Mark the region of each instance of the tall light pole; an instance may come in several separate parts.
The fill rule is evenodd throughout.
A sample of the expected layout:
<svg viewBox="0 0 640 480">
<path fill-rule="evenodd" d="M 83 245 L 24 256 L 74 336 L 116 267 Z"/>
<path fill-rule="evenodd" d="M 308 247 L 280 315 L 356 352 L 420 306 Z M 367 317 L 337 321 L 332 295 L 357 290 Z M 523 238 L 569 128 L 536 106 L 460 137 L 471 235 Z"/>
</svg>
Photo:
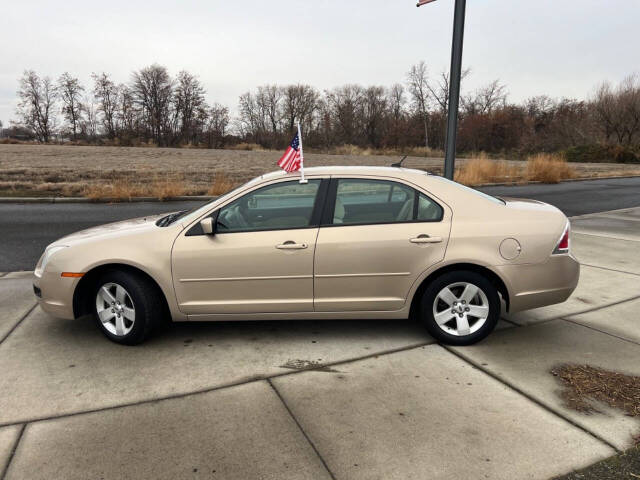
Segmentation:
<svg viewBox="0 0 640 480">
<path fill-rule="evenodd" d="M 450 73 L 449 78 L 449 87 L 448 112 L 446 138 L 444 176 L 449 179 L 453 179 L 455 162 L 458 115 L 460 91 L 462 59 L 465 20 L 466 0 L 455 0 L 455 6 L 453 32 Z M 434 0 L 418 0 L 417 7 L 433 2 Z"/>
</svg>

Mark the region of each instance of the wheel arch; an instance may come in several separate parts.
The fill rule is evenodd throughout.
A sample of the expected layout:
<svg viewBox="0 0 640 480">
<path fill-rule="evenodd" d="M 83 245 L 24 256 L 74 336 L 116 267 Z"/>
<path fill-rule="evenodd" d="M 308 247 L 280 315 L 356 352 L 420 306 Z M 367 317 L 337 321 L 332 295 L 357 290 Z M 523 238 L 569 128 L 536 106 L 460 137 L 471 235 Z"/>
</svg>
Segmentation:
<svg viewBox="0 0 640 480">
<path fill-rule="evenodd" d="M 419 310 L 420 300 L 424 291 L 432 280 L 444 274 L 453 271 L 472 271 L 482 275 L 488 279 L 496 288 L 505 302 L 507 311 L 508 311 L 510 302 L 508 289 L 505 283 L 499 275 L 492 270 L 484 266 L 472 263 L 454 263 L 443 266 L 432 272 L 420 283 L 413 296 L 410 308 L 410 317 L 414 319 Z"/>
<path fill-rule="evenodd" d="M 166 314 L 170 314 L 170 310 L 166 296 L 164 292 L 158 283 L 153 277 L 143 270 L 132 265 L 121 263 L 109 263 L 96 266 L 92 268 L 84 274 L 74 289 L 73 300 L 73 309 L 74 317 L 77 318 L 86 314 L 92 313 L 92 309 L 93 300 L 87 290 L 91 289 L 97 279 L 106 272 L 111 271 L 119 271 L 131 273 L 144 277 L 157 291 L 163 301 L 163 307 Z"/>
</svg>

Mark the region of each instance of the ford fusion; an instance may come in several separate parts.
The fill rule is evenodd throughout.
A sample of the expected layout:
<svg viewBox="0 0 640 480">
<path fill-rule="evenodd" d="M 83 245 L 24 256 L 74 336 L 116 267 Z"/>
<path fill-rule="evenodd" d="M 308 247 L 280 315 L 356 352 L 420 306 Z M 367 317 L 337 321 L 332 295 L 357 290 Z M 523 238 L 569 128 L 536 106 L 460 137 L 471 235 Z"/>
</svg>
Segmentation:
<svg viewBox="0 0 640 480">
<path fill-rule="evenodd" d="M 163 318 L 181 321 L 308 319 L 418 319 L 438 341 L 455 345 L 469 345 L 486 337 L 495 328 L 502 310 L 515 312 L 566 301 L 577 285 L 580 266 L 570 252 L 569 223 L 564 214 L 551 205 L 531 200 L 492 197 L 451 181 L 416 170 L 379 167 L 321 167 L 306 169 L 307 182 L 300 182 L 299 175 L 276 172 L 262 176 L 197 209 L 125 221 L 92 228 L 62 238 L 47 247 L 35 268 L 34 289 L 43 310 L 66 320 L 92 314 L 98 327 L 111 341 L 135 345 L 146 339 Z"/>
</svg>

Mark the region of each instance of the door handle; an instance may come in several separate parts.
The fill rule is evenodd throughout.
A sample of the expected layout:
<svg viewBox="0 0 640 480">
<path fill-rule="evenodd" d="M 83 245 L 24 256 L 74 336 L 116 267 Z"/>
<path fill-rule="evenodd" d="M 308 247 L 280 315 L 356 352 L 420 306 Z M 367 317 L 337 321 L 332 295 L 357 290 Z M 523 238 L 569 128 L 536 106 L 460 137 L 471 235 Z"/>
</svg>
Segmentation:
<svg viewBox="0 0 640 480">
<path fill-rule="evenodd" d="M 443 238 L 438 236 L 432 237 L 426 234 L 421 234 L 416 237 L 409 240 L 411 243 L 420 244 L 440 243 L 444 239 L 441 239 Z"/>
<path fill-rule="evenodd" d="M 289 240 L 290 241 L 285 241 L 284 243 L 277 245 L 276 246 L 277 249 L 286 250 L 290 250 L 305 249 L 309 246 L 305 243 L 298 244 L 293 241 Z"/>
</svg>

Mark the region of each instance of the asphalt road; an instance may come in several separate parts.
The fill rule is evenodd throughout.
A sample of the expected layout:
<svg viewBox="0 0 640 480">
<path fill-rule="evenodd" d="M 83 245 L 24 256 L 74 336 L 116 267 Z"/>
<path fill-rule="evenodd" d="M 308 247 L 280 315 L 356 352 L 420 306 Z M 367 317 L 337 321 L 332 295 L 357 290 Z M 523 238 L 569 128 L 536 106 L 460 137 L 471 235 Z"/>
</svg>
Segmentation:
<svg viewBox="0 0 640 480">
<path fill-rule="evenodd" d="M 632 177 L 630 178 L 608 179 L 569 182 L 552 185 L 544 184 L 534 184 L 519 186 L 491 187 L 479 188 L 484 192 L 494 195 L 536 199 L 553 205 L 560 209 L 568 216 L 572 216 L 631 207 L 640 206 L 640 177 Z"/>
<path fill-rule="evenodd" d="M 64 235 L 96 225 L 136 217 L 186 209 L 202 204 L 202 202 L 151 202 L 145 203 L 97 204 L 23 204 L 18 203 L 0 204 L 0 271 L 32 270 L 44 248 L 50 243 Z M 571 182 L 554 185 L 545 185 L 539 184 L 520 186 L 498 187 L 485 187 L 480 189 L 492 195 L 531 198 L 555 205 L 568 216 L 572 216 L 630 207 L 640 206 L 640 178 L 624 178 Z"/>
</svg>

